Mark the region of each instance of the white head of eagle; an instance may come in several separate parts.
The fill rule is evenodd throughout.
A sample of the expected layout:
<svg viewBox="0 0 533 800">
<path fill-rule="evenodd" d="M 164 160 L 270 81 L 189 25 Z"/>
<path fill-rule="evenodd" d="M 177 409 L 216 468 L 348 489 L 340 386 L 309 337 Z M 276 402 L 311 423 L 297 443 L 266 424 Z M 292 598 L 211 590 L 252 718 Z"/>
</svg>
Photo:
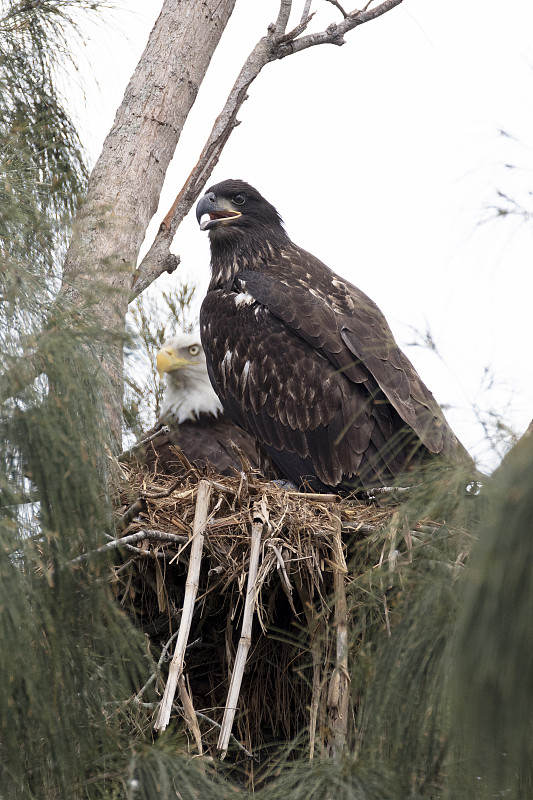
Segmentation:
<svg viewBox="0 0 533 800">
<path fill-rule="evenodd" d="M 205 356 L 198 333 L 178 333 L 163 345 L 157 354 L 156 364 L 160 376 L 165 378 L 165 390 L 158 421 L 154 428 L 146 432 L 139 442 L 140 455 L 149 470 L 161 474 L 181 476 L 186 472 L 184 464 L 176 453 L 175 446 L 179 446 L 189 461 L 202 470 L 209 464 L 211 469 L 221 474 L 232 475 L 242 469 L 241 459 L 233 444 L 244 453 L 252 468 L 258 466 L 255 440 L 235 425 L 222 411 L 221 403 L 214 391 L 207 373 Z"/>
<path fill-rule="evenodd" d="M 160 377 L 165 376 L 165 389 L 159 419 L 162 423 L 170 421 L 180 424 L 187 420 L 195 420 L 202 414 L 218 415 L 222 410 L 221 404 L 211 385 L 207 372 L 205 355 L 197 333 L 179 333 L 163 345 L 157 354 L 156 364 Z"/>
<path fill-rule="evenodd" d="M 349 491 L 389 484 L 421 462 L 439 455 L 449 461 L 471 461 L 446 421 L 440 407 L 394 339 L 382 312 L 366 295 L 289 239 L 277 210 L 254 188 L 241 180 L 227 180 L 209 188 L 196 207 L 200 229 L 209 233 L 211 249 L 211 282 L 200 313 L 201 336 L 211 381 L 227 415 L 257 439 L 274 473 L 316 491 Z"/>
</svg>

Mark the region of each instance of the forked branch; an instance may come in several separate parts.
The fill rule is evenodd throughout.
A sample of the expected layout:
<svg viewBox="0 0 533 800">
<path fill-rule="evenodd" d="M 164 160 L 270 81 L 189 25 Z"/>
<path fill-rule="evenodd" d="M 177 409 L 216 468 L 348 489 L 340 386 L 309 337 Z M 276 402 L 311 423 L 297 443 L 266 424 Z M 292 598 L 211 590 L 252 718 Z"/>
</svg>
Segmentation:
<svg viewBox="0 0 533 800">
<path fill-rule="evenodd" d="M 344 36 L 351 30 L 384 14 L 400 4 L 404 0 L 385 0 L 371 10 L 368 5 L 362 10 L 355 10 L 347 14 L 340 23 L 332 23 L 323 31 L 302 36 L 313 16 L 309 11 L 310 3 L 306 2 L 301 20 L 294 29 L 286 33 L 286 28 L 292 5 L 291 0 L 281 0 L 277 21 L 270 25 L 266 36 L 258 42 L 246 60 L 220 114 L 217 118 L 202 151 L 198 161 L 161 224 L 153 243 L 133 277 L 131 302 L 167 269 L 170 252 L 169 248 L 179 226 L 186 215 L 191 209 L 216 165 L 232 131 L 239 123 L 236 117 L 247 96 L 248 89 L 266 64 L 320 44 L 341 45 L 345 43 Z"/>
</svg>

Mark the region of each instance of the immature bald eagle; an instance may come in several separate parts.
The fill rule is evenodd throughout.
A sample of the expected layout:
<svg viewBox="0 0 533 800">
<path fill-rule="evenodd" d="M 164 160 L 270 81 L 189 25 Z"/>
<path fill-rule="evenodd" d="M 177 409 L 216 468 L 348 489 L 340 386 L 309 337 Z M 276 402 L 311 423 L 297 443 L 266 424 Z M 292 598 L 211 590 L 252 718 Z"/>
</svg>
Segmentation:
<svg viewBox="0 0 533 800">
<path fill-rule="evenodd" d="M 201 229 L 210 233 L 212 279 L 201 309 L 201 334 L 210 378 L 227 414 L 259 441 L 280 474 L 298 485 L 305 483 L 315 491 L 347 490 L 383 486 L 434 453 L 452 460 L 471 460 L 447 423 L 438 404 L 396 342 L 381 311 L 364 293 L 340 277 L 316 258 L 293 243 L 285 232 L 278 212 L 255 188 L 239 180 L 228 180 L 211 187 L 199 201 L 196 213 Z"/>
<path fill-rule="evenodd" d="M 197 334 L 185 334 L 181 333 L 165 344 L 157 354 L 157 368 L 161 376 L 165 375 L 166 383 L 161 412 L 157 425 L 142 438 L 144 442 L 144 459 L 150 469 L 156 469 L 160 473 L 179 476 L 186 470 L 171 446 L 178 444 L 190 462 L 203 469 L 208 461 L 215 472 L 231 476 L 243 467 L 231 445 L 231 441 L 244 452 L 253 467 L 257 466 L 256 442 L 246 433 L 240 429 L 223 413 L 221 404 L 212 388 L 207 373 L 204 352 Z"/>
</svg>

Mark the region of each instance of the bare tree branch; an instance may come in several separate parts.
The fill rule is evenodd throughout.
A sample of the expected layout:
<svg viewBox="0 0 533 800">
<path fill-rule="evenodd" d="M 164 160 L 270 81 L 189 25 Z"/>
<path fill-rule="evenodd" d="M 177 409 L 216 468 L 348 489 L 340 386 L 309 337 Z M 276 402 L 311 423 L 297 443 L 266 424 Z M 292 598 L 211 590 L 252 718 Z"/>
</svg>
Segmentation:
<svg viewBox="0 0 533 800">
<path fill-rule="evenodd" d="M 344 37 L 346 33 L 363 24 L 373 20 L 386 13 L 401 4 L 402 0 L 386 0 L 374 9 L 360 10 L 355 10 L 349 13 L 341 23 L 333 23 L 327 27 L 325 31 L 311 34 L 293 41 L 281 48 L 277 57 L 282 58 L 293 53 L 299 52 L 319 44 L 328 44 L 343 45 L 345 41 Z"/>
<path fill-rule="evenodd" d="M 164 0 L 160 14 L 149 37 L 145 50 L 131 78 L 111 129 L 90 177 L 86 198 L 77 216 L 71 241 L 63 268 L 63 281 L 59 299 L 61 307 L 72 308 L 91 320 L 101 334 L 93 337 L 92 350 L 109 381 L 102 389 L 105 409 L 112 436 L 111 450 L 120 452 L 123 399 L 123 345 L 126 315 L 132 274 L 147 227 L 157 208 L 165 174 L 211 58 L 233 9 L 235 0 Z M 164 269 L 175 269 L 179 260 L 167 252 Z"/>
<path fill-rule="evenodd" d="M 158 199 L 163 177 L 174 148 L 168 146 L 169 136 L 176 145 L 188 108 L 175 111 L 167 96 L 178 75 L 191 72 L 187 28 L 178 24 L 177 0 L 165 0 L 160 18 L 151 35 L 147 49 L 136 70 L 91 178 L 88 198 L 80 214 L 65 266 L 65 278 L 62 294 L 76 306 L 83 305 L 83 288 L 90 287 L 99 300 L 96 309 L 108 339 L 98 343 L 98 357 L 111 380 L 106 397 L 106 407 L 114 436 L 114 450 L 119 450 L 122 409 L 122 339 L 126 306 L 164 272 L 173 272 L 180 258 L 170 253 L 170 245 L 180 224 L 195 202 L 214 168 L 232 131 L 239 123 L 236 117 L 247 96 L 248 88 L 266 64 L 319 44 L 343 45 L 346 32 L 384 14 L 400 4 L 403 0 L 385 0 L 373 9 L 353 10 L 338 24 L 333 23 L 323 31 L 302 36 L 313 16 L 309 14 L 310 2 L 306 0 L 300 24 L 285 34 L 292 5 L 291 0 L 281 0 L 277 19 L 247 58 L 195 166 L 162 223 L 149 251 L 131 278 L 130 265 L 135 261 L 143 236 Z M 21 390 L 46 368 L 40 353 L 40 341 L 35 351 L 27 353 L 22 366 L 19 359 L 0 386 L 0 403 Z M 159 39 L 162 29 L 178 25 L 178 32 L 172 41 L 175 49 L 183 48 L 183 67 L 175 66 L 174 55 L 162 54 Z M 232 10 L 234 0 L 209 1 L 209 19 L 221 33 Z M 195 62 L 187 104 L 191 105 L 209 59 L 209 54 L 198 66 Z M 161 61 L 168 62 L 171 75 L 160 73 L 152 67 Z M 158 180 L 150 180 L 150 192 L 145 188 L 156 159 Z M 108 337 L 113 330 L 116 335 L 112 342 Z M 142 193 L 143 203 L 136 202 Z"/>
<path fill-rule="evenodd" d="M 216 165 L 232 131 L 239 123 L 236 116 L 247 97 L 249 87 L 266 64 L 319 44 L 330 44 L 341 45 L 345 43 L 344 35 L 351 30 L 384 14 L 400 4 L 404 0 L 386 0 L 373 9 L 354 10 L 339 24 L 332 23 L 326 30 L 299 38 L 307 27 L 312 17 L 304 16 L 298 26 L 288 33 L 284 33 L 291 7 L 289 0 L 281 0 L 277 22 L 269 26 L 267 35 L 258 42 L 246 60 L 220 114 L 217 119 L 200 155 L 199 159 L 162 223 L 152 245 L 135 274 L 130 302 L 163 273 L 170 253 L 169 247 L 182 220 L 191 209 Z"/>
<path fill-rule="evenodd" d="M 113 539 L 95 550 L 84 553 L 71 560 L 72 564 L 79 563 L 95 555 L 129 544 L 148 539 L 179 544 L 183 544 L 189 542 L 189 537 L 185 535 L 178 535 L 152 529 L 144 529 L 118 539 Z"/>
<path fill-rule="evenodd" d="M 327 0 L 325 1 L 329 2 L 337 8 L 339 9 L 345 19 L 348 15 L 349 14 L 345 11 L 337 0 Z M 365 6 L 365 11 L 368 6 L 369 5 Z"/>
<path fill-rule="evenodd" d="M 281 0 L 277 19 L 274 25 L 269 26 L 269 31 L 271 30 L 275 36 L 280 37 L 285 33 L 291 11 L 292 4 L 292 0 Z"/>
<path fill-rule="evenodd" d="M 303 11 L 301 16 L 300 23 L 301 25 L 310 15 L 310 9 L 312 0 L 306 0 Z"/>
</svg>

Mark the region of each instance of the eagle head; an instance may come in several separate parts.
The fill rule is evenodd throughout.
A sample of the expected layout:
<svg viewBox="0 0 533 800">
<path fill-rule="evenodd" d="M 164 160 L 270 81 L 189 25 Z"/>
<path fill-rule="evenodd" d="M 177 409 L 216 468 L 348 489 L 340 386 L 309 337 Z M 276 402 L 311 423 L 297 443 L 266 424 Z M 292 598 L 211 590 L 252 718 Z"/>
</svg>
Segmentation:
<svg viewBox="0 0 533 800">
<path fill-rule="evenodd" d="M 157 354 L 156 366 L 161 378 L 166 377 L 166 383 L 159 421 L 173 419 L 179 424 L 187 420 L 196 419 L 201 413 L 216 416 L 221 410 L 221 404 L 212 387 L 207 373 L 206 358 L 198 334 L 180 333 L 164 344 Z"/>
<path fill-rule="evenodd" d="M 276 209 L 253 187 L 244 181 L 231 179 L 211 186 L 197 204 L 196 215 L 202 231 L 209 231 L 210 238 L 221 237 L 252 229 L 265 228 L 283 231 L 281 218 Z"/>
</svg>

